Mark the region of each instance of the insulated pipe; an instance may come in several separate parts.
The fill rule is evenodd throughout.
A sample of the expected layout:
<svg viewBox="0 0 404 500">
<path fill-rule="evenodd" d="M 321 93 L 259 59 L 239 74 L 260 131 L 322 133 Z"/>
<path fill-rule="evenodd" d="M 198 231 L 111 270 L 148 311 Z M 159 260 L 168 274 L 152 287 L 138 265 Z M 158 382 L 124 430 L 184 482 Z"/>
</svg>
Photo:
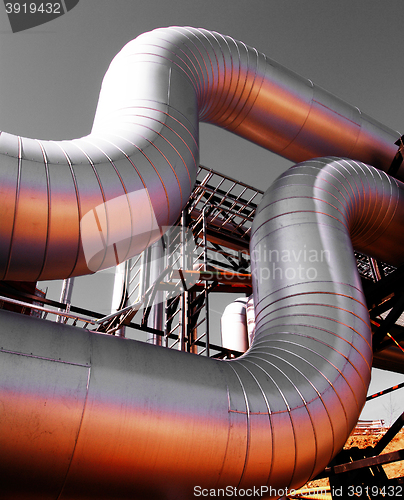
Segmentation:
<svg viewBox="0 0 404 500">
<path fill-rule="evenodd" d="M 365 399 L 372 357 L 368 316 L 355 267 L 349 233 L 356 248 L 393 264 L 401 263 L 404 207 L 402 185 L 373 168 L 351 160 L 328 159 L 311 161 L 280 178 L 265 197 L 254 225 L 251 250 L 257 327 L 252 347 L 244 356 L 229 363 L 158 348 L 1 312 L 2 403 L 1 468 L 4 472 L 3 495 L 17 499 L 39 498 L 193 498 L 196 486 L 251 488 L 258 485 L 271 487 L 272 496 L 280 496 L 280 488 L 299 486 L 322 469 L 342 446 L 357 419 Z M 347 155 L 387 169 L 395 153 L 394 143 L 398 135 L 239 42 L 202 30 L 171 28 L 148 33 L 127 45 L 113 63 L 105 78 L 92 134 L 86 138 L 68 142 L 40 142 L 1 134 L 3 215 L 1 237 L 2 276 L 11 279 L 55 278 L 95 271 L 134 254 L 160 237 L 161 226 L 173 224 L 192 186 L 197 155 L 196 136 L 198 118 L 221 125 L 287 157 L 299 160 L 325 153 Z M 134 81 L 133 67 L 141 71 Z M 328 252 L 337 260 L 329 263 Z M 31 248 L 30 260 L 24 250 Z"/>
<path fill-rule="evenodd" d="M 266 499 L 281 496 L 288 489 L 299 487 L 322 470 L 342 447 L 355 424 L 366 398 L 372 358 L 371 335 L 368 314 L 353 254 L 351 239 L 357 249 L 402 265 L 403 255 L 391 247 L 404 248 L 404 185 L 372 167 L 350 160 L 330 158 L 309 161 L 292 168 L 279 178 L 266 193 L 258 209 L 252 232 L 251 249 L 256 330 L 252 347 L 241 357 L 228 362 L 189 354 L 0 311 L 2 328 L 0 358 L 3 373 L 0 394 L 2 416 L 0 468 L 3 473 L 2 494 L 16 500 L 47 499 L 190 499 L 213 490 L 212 496 L 242 490 L 266 492 Z"/>
<path fill-rule="evenodd" d="M 381 125 L 359 111 L 242 43 L 225 36 L 202 29 L 171 27 L 145 33 L 126 45 L 114 59 L 104 78 L 92 131 L 88 136 L 73 141 L 42 141 L 19 137 L 4 133 L 0 134 L 0 279 L 29 281 L 64 278 L 91 273 L 117 264 L 137 254 L 160 237 L 164 227 L 175 223 L 192 190 L 198 158 L 198 124 L 200 120 L 221 126 L 294 161 L 331 154 L 360 160 L 387 171 L 396 152 L 395 142 L 400 134 Z"/>
<path fill-rule="evenodd" d="M 271 485 L 280 477 L 296 486 L 305 474 L 313 475 L 328 452 L 334 454 L 345 442 L 348 430 L 357 419 L 365 401 L 372 363 L 371 332 L 367 308 L 352 248 L 395 265 L 402 265 L 404 258 L 401 250 L 404 244 L 404 185 L 381 172 L 362 163 L 338 158 L 327 158 L 308 161 L 287 171 L 266 192 L 255 217 L 252 232 L 251 251 L 256 331 L 252 347 L 241 361 L 262 388 L 269 381 L 277 388 L 266 393 L 273 432 L 273 451 L 286 454 L 273 464 Z"/>
</svg>

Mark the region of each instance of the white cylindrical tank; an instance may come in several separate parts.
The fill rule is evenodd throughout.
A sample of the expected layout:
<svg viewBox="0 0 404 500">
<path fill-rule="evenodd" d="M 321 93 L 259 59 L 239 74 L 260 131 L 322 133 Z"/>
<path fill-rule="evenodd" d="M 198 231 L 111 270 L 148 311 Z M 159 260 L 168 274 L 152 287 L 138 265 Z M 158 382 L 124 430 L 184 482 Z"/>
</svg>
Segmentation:
<svg viewBox="0 0 404 500">
<path fill-rule="evenodd" d="M 248 297 L 240 297 L 226 307 L 221 319 L 221 326 L 222 346 L 227 349 L 243 352 L 247 351 L 249 344 L 247 326 L 246 308 Z"/>
<path fill-rule="evenodd" d="M 254 339 L 255 331 L 255 318 L 254 303 L 253 294 L 252 296 L 251 294 L 246 303 L 246 314 L 247 328 L 249 345 L 251 345 Z"/>
</svg>

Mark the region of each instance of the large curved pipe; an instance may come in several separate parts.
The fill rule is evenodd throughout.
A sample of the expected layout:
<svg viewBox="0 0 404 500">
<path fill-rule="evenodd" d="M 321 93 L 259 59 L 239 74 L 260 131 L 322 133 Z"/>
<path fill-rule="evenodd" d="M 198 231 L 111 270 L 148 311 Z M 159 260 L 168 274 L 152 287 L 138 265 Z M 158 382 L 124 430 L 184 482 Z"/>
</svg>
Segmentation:
<svg viewBox="0 0 404 500">
<path fill-rule="evenodd" d="M 281 488 L 299 486 L 322 469 L 342 446 L 357 419 L 365 399 L 372 356 L 367 312 L 356 271 L 349 234 L 358 249 L 395 264 L 401 257 L 404 214 L 402 185 L 371 167 L 351 160 L 314 160 L 281 177 L 265 197 L 254 225 L 252 252 L 257 329 L 252 346 L 243 357 L 228 363 L 33 320 L 2 311 L 2 385 L 1 469 L 4 473 L 2 492 L 12 498 L 96 498 L 155 499 L 193 498 L 195 486 L 248 488 L 267 485 L 277 497 Z M 3 215 L 1 237 L 2 276 L 11 279 L 57 278 L 94 271 L 137 252 L 159 236 L 161 226 L 172 224 L 191 190 L 197 158 L 197 118 L 216 123 L 290 158 L 303 159 L 325 153 L 348 155 L 387 169 L 395 153 L 396 134 L 242 44 L 227 37 L 191 28 L 160 29 L 131 42 L 116 58 L 105 78 L 92 134 L 86 138 L 68 142 L 40 142 L 1 134 Z M 142 71 L 134 76 L 131 67 Z"/>
<path fill-rule="evenodd" d="M 386 171 L 394 157 L 399 134 L 381 125 L 351 106 L 281 66 L 255 50 L 229 37 L 201 29 L 173 27 L 145 33 L 126 45 L 113 61 L 104 79 L 92 131 L 87 137 L 70 141 L 39 141 L 2 133 L 0 137 L 0 204 L 1 210 L 0 249 L 0 279 L 25 280 L 55 279 L 90 273 L 116 264 L 140 252 L 160 236 L 161 228 L 175 222 L 191 191 L 198 162 L 198 121 L 202 120 L 221 126 L 294 161 L 332 154 L 360 160 Z"/>
<path fill-rule="evenodd" d="M 267 498 L 274 498 L 294 487 L 298 487 L 322 470 L 342 447 L 357 420 L 366 398 L 372 358 L 371 335 L 368 314 L 353 254 L 351 238 L 357 248 L 379 256 L 381 248 L 404 245 L 404 185 L 372 167 L 350 160 L 331 158 L 313 160 L 297 166 L 281 176 L 265 194 L 254 223 L 251 247 L 254 296 L 257 326 L 252 347 L 240 358 L 226 362 L 89 332 L 1 311 L 2 330 L 1 351 L 2 381 L 1 388 L 2 414 L 0 467 L 3 473 L 2 490 L 5 497 L 28 500 L 36 498 L 46 499 L 190 499 L 215 489 L 213 494 L 235 493 L 235 489 L 269 492 Z M 403 254 L 384 251 L 391 263 L 402 264 Z"/>
</svg>

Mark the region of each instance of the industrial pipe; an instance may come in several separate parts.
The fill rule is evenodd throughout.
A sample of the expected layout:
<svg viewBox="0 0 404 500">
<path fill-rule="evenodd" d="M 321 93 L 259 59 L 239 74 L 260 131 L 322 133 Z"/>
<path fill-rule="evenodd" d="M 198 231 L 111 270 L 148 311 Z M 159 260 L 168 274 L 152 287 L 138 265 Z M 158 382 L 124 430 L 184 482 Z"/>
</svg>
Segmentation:
<svg viewBox="0 0 404 500">
<path fill-rule="evenodd" d="M 0 431 L 2 492 L 9 499 L 190 499 L 207 490 L 258 488 L 272 498 L 283 495 L 286 488 L 299 487 L 324 468 L 343 445 L 358 418 L 366 397 L 372 354 L 368 316 L 352 252 L 352 246 L 395 265 L 400 262 L 404 219 L 403 184 L 358 161 L 331 158 L 308 161 L 281 176 L 265 196 L 254 223 L 251 248 L 256 330 L 252 347 L 241 358 L 225 362 L 51 323 L 2 311 L 1 316 L 2 426 Z M 153 31 L 128 44 L 113 62 L 105 78 L 93 130 L 88 137 L 68 142 L 40 142 L 1 134 L 4 221 L 0 248 L 3 279 L 29 279 L 65 277 L 95 271 L 134 254 L 160 237 L 160 227 L 174 223 L 192 187 L 197 161 L 197 117 L 224 127 L 292 159 L 302 160 L 323 154 L 350 156 L 387 170 L 395 153 L 394 141 L 400 136 L 234 39 L 202 30 L 170 28 Z M 27 244 L 31 250 L 31 260 L 26 257 Z"/>
<path fill-rule="evenodd" d="M 221 126 L 294 161 L 332 154 L 360 160 L 387 171 L 396 152 L 395 142 L 399 135 L 347 104 L 242 43 L 225 36 L 202 29 L 171 27 L 145 33 L 126 45 L 111 63 L 103 82 L 91 135 L 71 141 L 41 141 L 0 133 L 1 220 L 0 239 L 0 279 L 30 281 L 65 278 L 92 273 L 113 266 L 139 253 L 161 236 L 162 227 L 169 227 L 175 223 L 188 199 L 194 183 L 198 161 L 198 124 L 200 120 Z"/>
<path fill-rule="evenodd" d="M 350 160 L 330 158 L 313 160 L 296 166 L 281 176 L 265 194 L 254 223 L 251 249 L 256 325 L 254 342 L 245 355 L 232 361 L 223 361 L 91 332 L 1 311 L 2 422 L 0 467 L 3 473 L 2 494 L 15 500 L 46 499 L 190 499 L 202 492 L 260 488 L 270 499 L 282 495 L 287 489 L 297 488 L 321 471 L 341 448 L 355 425 L 366 398 L 372 359 L 371 336 L 368 314 L 355 263 L 351 239 L 359 249 L 387 256 L 391 241 L 401 249 L 404 244 L 404 185 L 372 167 Z M 402 264 L 403 256 L 393 252 L 390 263 Z"/>
</svg>

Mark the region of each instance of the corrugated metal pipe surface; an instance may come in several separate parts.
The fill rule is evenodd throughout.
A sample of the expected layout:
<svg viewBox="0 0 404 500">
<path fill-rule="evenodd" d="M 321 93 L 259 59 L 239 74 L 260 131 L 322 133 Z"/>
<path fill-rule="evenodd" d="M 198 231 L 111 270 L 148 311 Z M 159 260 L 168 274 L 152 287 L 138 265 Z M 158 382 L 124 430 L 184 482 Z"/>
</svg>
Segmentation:
<svg viewBox="0 0 404 500">
<path fill-rule="evenodd" d="M 287 482 L 294 475 L 298 482 L 316 470 L 322 460 L 327 461 L 343 444 L 365 401 L 372 360 L 371 333 L 367 308 L 352 248 L 396 265 L 403 264 L 404 185 L 384 173 L 360 162 L 336 158 L 319 158 L 297 165 L 278 178 L 265 194 L 254 221 L 251 248 L 256 331 L 252 347 L 240 362 L 265 390 L 273 433 L 273 450 L 279 450 L 279 463 L 275 458 L 272 473 L 274 483 L 281 477 Z"/>
<path fill-rule="evenodd" d="M 254 223 L 251 247 L 256 326 L 253 344 L 243 356 L 228 362 L 86 331 L 0 310 L 2 333 L 0 358 L 2 378 L 1 388 L 2 414 L 0 467 L 3 473 L 2 492 L 6 498 L 23 499 L 188 499 L 205 495 L 208 490 L 234 493 L 236 489 L 273 492 L 269 497 L 278 497 L 288 488 L 298 487 L 324 468 L 343 445 L 355 425 L 366 397 L 372 359 L 371 334 L 367 310 L 351 245 L 397 265 L 401 263 L 404 234 L 404 195 L 403 184 L 360 162 L 329 157 L 300 164 L 283 174 L 265 194 Z"/>
<path fill-rule="evenodd" d="M 203 121 L 221 126 L 294 161 L 300 161 L 329 154 L 357 159 L 386 170 L 394 157 L 399 134 L 376 122 L 353 107 L 279 65 L 254 49 L 225 36 L 202 29 L 171 27 L 145 33 L 126 45 L 113 61 L 104 78 L 92 132 L 87 136 L 73 141 L 40 141 L 1 133 L 0 138 L 1 221 L 0 240 L 0 278 L 11 280 L 55 279 L 91 273 L 109 267 L 134 255 L 159 238 L 162 227 L 170 226 L 176 221 L 192 190 L 198 158 L 198 122 Z"/>
<path fill-rule="evenodd" d="M 235 494 L 236 489 L 265 492 L 274 497 L 283 495 L 286 487 L 298 487 L 321 470 L 343 445 L 357 419 L 366 398 L 372 354 L 368 316 L 352 252 L 352 244 L 361 251 L 395 264 L 402 263 L 404 208 L 402 185 L 374 168 L 353 160 L 330 158 L 307 161 L 282 175 L 265 195 L 254 223 L 251 247 L 256 329 L 252 347 L 240 358 L 227 362 L 86 331 L 1 310 L 0 467 L 2 474 L 1 496 L 15 500 L 52 499 L 191 499 L 197 496 Z M 288 157 L 301 160 L 320 155 L 344 155 L 387 169 L 395 153 L 394 142 L 398 136 L 340 101 L 231 38 L 192 28 L 169 28 L 149 33 L 128 44 L 113 62 L 105 78 L 93 130 L 88 137 L 69 142 L 42 142 L 1 134 L 2 197 L 1 262 L 3 278 L 30 280 L 61 277 L 94 271 L 136 253 L 157 238 L 161 227 L 173 223 L 191 191 L 197 162 L 198 119 L 214 122 Z"/>
</svg>

